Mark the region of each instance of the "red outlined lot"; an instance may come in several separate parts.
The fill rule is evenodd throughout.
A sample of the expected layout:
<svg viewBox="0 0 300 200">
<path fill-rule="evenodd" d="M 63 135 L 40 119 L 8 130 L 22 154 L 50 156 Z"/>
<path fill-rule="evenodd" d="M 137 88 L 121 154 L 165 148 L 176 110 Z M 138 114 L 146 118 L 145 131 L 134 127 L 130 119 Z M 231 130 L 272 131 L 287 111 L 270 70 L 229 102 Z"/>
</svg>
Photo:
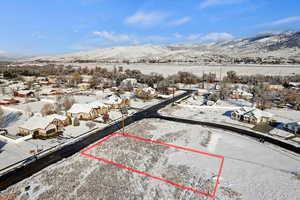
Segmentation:
<svg viewBox="0 0 300 200">
<path fill-rule="evenodd" d="M 157 141 L 144 138 L 127 134 L 124 134 L 120 132 L 117 132 L 113 134 L 104 138 L 86 149 L 80 152 L 81 154 L 100 161 L 119 167 L 139 174 L 158 180 L 178 187 L 197 193 L 211 198 L 214 198 L 216 194 L 219 183 L 219 181 L 222 171 L 224 163 L 224 157 L 222 156 L 209 153 L 196 150 L 170 144 Z M 197 190 L 193 188 L 189 187 L 161 178 L 138 170 L 110 161 L 103 158 L 97 157 L 85 152 L 89 151 L 98 145 L 108 140 L 117 135 L 118 135 L 138 140 L 152 143 L 174 148 L 185 151 L 197 153 L 197 154 L 202 155 L 208 156 L 220 159 L 220 167 L 218 170 L 217 178 L 212 194 L 210 194 Z"/>
</svg>

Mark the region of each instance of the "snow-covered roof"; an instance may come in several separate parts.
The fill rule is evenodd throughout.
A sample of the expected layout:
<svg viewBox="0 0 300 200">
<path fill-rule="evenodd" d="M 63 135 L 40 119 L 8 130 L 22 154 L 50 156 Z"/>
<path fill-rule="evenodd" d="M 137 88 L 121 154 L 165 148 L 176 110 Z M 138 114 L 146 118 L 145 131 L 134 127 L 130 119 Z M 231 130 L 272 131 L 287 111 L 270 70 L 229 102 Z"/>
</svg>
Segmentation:
<svg viewBox="0 0 300 200">
<path fill-rule="evenodd" d="M 252 115 L 257 118 L 265 117 L 269 118 L 273 117 L 273 114 L 270 113 L 259 109 L 248 107 L 242 107 L 234 111 L 237 113 L 241 115 Z"/>
<path fill-rule="evenodd" d="M 254 108 L 243 106 L 245 107 L 238 108 L 240 109 L 235 110 L 235 112 L 240 114 L 244 114 L 253 110 Z"/>
<path fill-rule="evenodd" d="M 198 89 L 197 92 L 203 94 L 209 94 L 210 92 L 206 89 Z"/>
<path fill-rule="evenodd" d="M 36 115 L 28 119 L 25 123 L 18 127 L 21 128 L 31 130 L 40 129 L 44 129 L 51 123 L 56 119 L 61 120 L 65 120 L 66 118 L 66 116 L 65 116 L 54 114 L 43 117 L 38 115 Z"/>
<path fill-rule="evenodd" d="M 126 78 L 128 79 L 124 79 L 122 82 L 122 83 L 125 82 L 137 83 L 137 80 L 133 78 Z"/>
<path fill-rule="evenodd" d="M 291 85 L 295 87 L 300 86 L 300 82 L 289 82 L 289 85 Z"/>
<path fill-rule="evenodd" d="M 93 108 L 100 108 L 107 107 L 105 104 L 99 101 L 96 101 L 89 103 L 89 106 Z"/>
<path fill-rule="evenodd" d="M 105 97 L 104 104 L 111 105 L 119 104 L 123 102 L 122 101 L 121 97 L 118 96 L 114 94 L 110 94 L 112 95 L 107 95 L 109 96 Z"/>
<path fill-rule="evenodd" d="M 155 89 L 154 89 L 150 87 L 146 87 L 148 88 L 143 88 L 142 90 L 147 93 L 152 94 L 156 94 L 156 93 Z"/>
<path fill-rule="evenodd" d="M 269 118 L 273 117 L 273 114 L 272 114 L 268 112 L 257 109 L 253 109 L 255 110 L 249 111 L 257 118 L 265 117 Z"/>
<path fill-rule="evenodd" d="M 34 90 L 20 90 L 16 92 L 19 94 L 26 95 L 30 93 L 34 93 Z"/>
<path fill-rule="evenodd" d="M 48 119 L 53 121 L 54 120 L 56 119 L 61 120 L 63 121 L 67 119 L 67 117 L 63 115 L 53 114 L 51 115 L 46 116 L 47 119 L 48 117 Z"/>
<path fill-rule="evenodd" d="M 243 96 L 251 96 L 252 98 L 253 94 L 250 93 L 239 88 L 237 89 L 232 91 L 233 94 L 237 94 Z"/>
<path fill-rule="evenodd" d="M 84 82 L 88 82 L 92 80 L 93 76 L 89 75 L 81 75 L 82 81 Z"/>
<path fill-rule="evenodd" d="M 42 94 L 49 94 L 53 92 L 53 91 L 57 91 L 57 89 L 51 88 L 41 88 L 43 89 L 39 92 Z"/>
<path fill-rule="evenodd" d="M 91 110 L 94 109 L 102 108 L 107 107 L 105 104 L 99 101 L 95 101 L 87 104 L 75 104 L 67 111 L 70 113 L 75 113 L 73 114 L 80 113 L 90 113 Z"/>
<path fill-rule="evenodd" d="M 88 104 L 75 104 L 67 111 L 70 113 L 75 113 L 73 114 L 80 113 L 89 113 L 92 109 L 92 107 Z"/>
</svg>

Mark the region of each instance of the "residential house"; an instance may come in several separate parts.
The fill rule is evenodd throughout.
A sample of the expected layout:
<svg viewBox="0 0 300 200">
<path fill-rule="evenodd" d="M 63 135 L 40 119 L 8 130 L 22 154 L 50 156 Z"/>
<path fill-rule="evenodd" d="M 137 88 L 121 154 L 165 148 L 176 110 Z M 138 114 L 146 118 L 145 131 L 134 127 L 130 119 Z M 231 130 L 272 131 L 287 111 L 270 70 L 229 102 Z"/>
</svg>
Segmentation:
<svg viewBox="0 0 300 200">
<path fill-rule="evenodd" d="M 295 134 L 296 134 L 300 135 L 300 122 L 294 122 L 290 123 L 286 123 L 284 126 L 285 129 Z"/>
<path fill-rule="evenodd" d="M 106 96 L 104 100 L 104 104 L 108 106 L 110 110 L 111 109 L 119 109 L 127 105 L 129 105 L 130 101 L 129 98 L 126 98 L 122 99 L 119 95 L 115 94 L 111 94 L 107 96 Z"/>
<path fill-rule="evenodd" d="M 45 85 L 43 86 L 47 85 L 50 85 L 52 83 L 49 82 L 47 77 L 37 77 L 36 80 L 40 85 Z"/>
<path fill-rule="evenodd" d="M 34 82 L 36 79 L 36 77 L 34 76 L 22 76 L 22 79 L 26 82 Z"/>
<path fill-rule="evenodd" d="M 300 86 L 300 82 L 289 82 L 289 85 L 294 88 L 298 88 L 299 90 Z"/>
<path fill-rule="evenodd" d="M 237 120 L 248 123 L 253 124 L 264 123 L 268 123 L 272 121 L 272 114 L 265 111 L 260 110 L 255 108 L 247 107 L 242 107 L 236 110 L 231 113 L 231 118 Z"/>
<path fill-rule="evenodd" d="M 57 88 L 53 88 L 49 87 L 50 88 L 44 88 L 40 91 L 40 95 L 45 96 L 51 96 L 58 95 L 62 94 L 62 90 Z"/>
<path fill-rule="evenodd" d="M 156 98 L 157 96 L 156 90 L 150 87 L 146 87 L 148 88 L 138 89 L 135 90 L 135 95 L 139 98 L 143 99 L 147 99 L 148 100 Z"/>
<path fill-rule="evenodd" d="M 110 107 L 98 101 L 95 101 L 88 104 L 74 104 L 67 112 L 67 116 L 70 117 L 75 117 L 79 119 L 80 120 L 92 120 L 103 114 L 108 112 Z"/>
<path fill-rule="evenodd" d="M 99 102 L 101 101 L 96 101 L 89 103 L 89 106 L 93 109 L 95 109 L 98 115 L 101 115 L 105 113 L 109 112 L 109 106 L 105 105 L 106 104 Z"/>
<path fill-rule="evenodd" d="M 19 135 L 25 136 L 29 135 L 33 135 L 35 137 L 49 137 L 57 135 L 61 129 L 61 127 L 69 125 L 69 121 L 67 117 L 55 114 L 51 115 L 49 115 L 44 117 L 37 115 L 32 117 L 19 127 Z"/>
<path fill-rule="evenodd" d="M 268 90 L 271 91 L 280 91 L 284 89 L 284 86 L 282 85 L 269 85 L 269 86 Z"/>
<path fill-rule="evenodd" d="M 250 93 L 238 88 L 238 89 L 233 90 L 230 96 L 232 97 L 230 98 L 239 99 L 244 99 L 248 100 L 253 98 L 253 94 Z"/>
<path fill-rule="evenodd" d="M 47 77 L 48 80 L 50 84 L 55 84 L 57 81 L 57 76 L 53 75 L 51 75 Z"/>
<path fill-rule="evenodd" d="M 172 87 L 168 87 L 166 91 L 167 92 L 165 93 L 169 95 L 175 93 L 177 89 L 178 88 Z"/>
<path fill-rule="evenodd" d="M 206 89 L 198 89 L 196 94 L 199 96 L 203 96 L 207 95 L 211 94 L 209 93 L 211 92 Z"/>
<path fill-rule="evenodd" d="M 91 82 L 93 78 L 93 76 L 89 75 L 81 75 L 82 83 L 91 83 Z"/>
<path fill-rule="evenodd" d="M 20 103 L 20 101 L 13 98 L 2 98 L 4 99 L 0 99 L 0 105 L 14 105 Z"/>
<path fill-rule="evenodd" d="M 77 84 L 77 87 L 82 90 L 87 90 L 91 88 L 91 87 L 90 83 L 79 83 L 81 84 Z"/>
<path fill-rule="evenodd" d="M 76 118 L 80 120 L 92 120 L 98 117 L 98 114 L 97 109 L 92 108 L 89 104 L 74 104 L 67 112 L 67 116 L 70 117 Z"/>
<path fill-rule="evenodd" d="M 29 98 L 34 97 L 34 91 L 32 90 L 19 90 L 14 92 L 14 96 L 24 98 Z"/>
</svg>

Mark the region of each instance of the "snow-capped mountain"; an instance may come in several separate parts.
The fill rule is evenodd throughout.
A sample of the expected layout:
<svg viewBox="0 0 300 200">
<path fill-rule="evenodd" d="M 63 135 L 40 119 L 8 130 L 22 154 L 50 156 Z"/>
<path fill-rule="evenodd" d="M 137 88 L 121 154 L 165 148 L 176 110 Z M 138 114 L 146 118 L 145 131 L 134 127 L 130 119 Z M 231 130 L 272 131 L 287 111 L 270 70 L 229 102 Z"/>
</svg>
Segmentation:
<svg viewBox="0 0 300 200">
<path fill-rule="evenodd" d="M 37 57 L 29 59 L 32 61 L 43 62 L 51 61 L 62 62 L 83 62 L 118 63 L 202 63 L 236 63 L 275 64 L 300 64 L 300 32 L 286 32 L 282 33 L 269 33 L 261 34 L 257 36 L 249 38 L 236 40 L 211 43 L 188 44 L 174 45 L 148 46 L 134 46 L 97 49 L 92 51 L 82 52 L 57 56 Z"/>
</svg>

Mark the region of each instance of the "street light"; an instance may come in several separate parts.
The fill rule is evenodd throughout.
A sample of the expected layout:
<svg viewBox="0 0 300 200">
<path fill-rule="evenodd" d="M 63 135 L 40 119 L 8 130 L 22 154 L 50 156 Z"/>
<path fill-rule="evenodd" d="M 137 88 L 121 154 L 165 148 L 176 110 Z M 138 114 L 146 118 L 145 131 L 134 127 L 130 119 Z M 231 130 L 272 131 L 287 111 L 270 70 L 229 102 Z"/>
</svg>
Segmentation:
<svg viewBox="0 0 300 200">
<path fill-rule="evenodd" d="M 128 115 L 128 110 L 125 106 L 121 108 L 120 111 L 122 115 L 122 124 L 123 134 L 125 134 L 125 124 L 124 119 L 125 121 L 124 115 L 128 116 L 126 115 Z"/>
</svg>

